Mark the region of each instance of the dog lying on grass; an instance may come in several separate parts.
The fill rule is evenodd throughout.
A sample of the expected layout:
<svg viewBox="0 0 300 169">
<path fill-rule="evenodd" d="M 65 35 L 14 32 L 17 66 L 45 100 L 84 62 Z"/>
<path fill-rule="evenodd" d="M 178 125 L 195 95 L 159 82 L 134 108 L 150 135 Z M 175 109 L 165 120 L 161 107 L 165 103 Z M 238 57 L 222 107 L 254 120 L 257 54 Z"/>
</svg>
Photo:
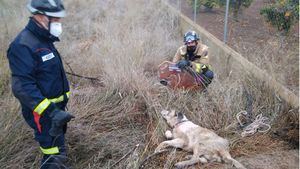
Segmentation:
<svg viewBox="0 0 300 169">
<path fill-rule="evenodd" d="M 218 162 L 222 162 L 229 163 L 233 164 L 236 168 L 241 169 L 246 169 L 243 165 L 231 157 L 229 153 L 229 141 L 219 136 L 212 131 L 205 128 L 199 126 L 188 120 L 183 113 L 175 113 L 175 110 L 171 111 L 163 110 L 161 114 L 168 124 L 169 126 L 173 128 L 173 131 L 167 130 L 165 133 L 165 137 L 170 140 L 161 142 L 155 150 L 155 152 L 159 152 L 168 147 L 173 147 L 180 148 L 184 150 L 189 152 L 193 152 L 193 155 L 187 157 L 189 160 L 179 162 L 175 164 L 175 168 L 183 168 L 195 164 L 199 162 L 204 163 L 217 161 Z"/>
</svg>

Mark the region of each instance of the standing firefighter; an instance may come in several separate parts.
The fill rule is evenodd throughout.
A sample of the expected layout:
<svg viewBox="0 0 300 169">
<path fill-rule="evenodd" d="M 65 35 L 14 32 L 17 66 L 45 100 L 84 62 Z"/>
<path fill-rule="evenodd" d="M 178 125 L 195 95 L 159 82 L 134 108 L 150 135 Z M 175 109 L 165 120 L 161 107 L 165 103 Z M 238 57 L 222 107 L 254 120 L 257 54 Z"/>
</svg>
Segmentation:
<svg viewBox="0 0 300 169">
<path fill-rule="evenodd" d="M 211 83 L 212 80 L 214 75 L 209 64 L 208 51 L 208 47 L 205 45 L 198 42 L 199 41 L 199 37 L 195 31 L 188 31 L 184 36 L 184 42 L 185 44 L 178 49 L 173 59 L 173 61 L 178 67 L 182 69 L 187 67 L 191 67 L 198 76 L 199 74 L 198 78 L 200 78 L 200 82 L 205 86 L 206 86 Z"/>
<path fill-rule="evenodd" d="M 22 114 L 29 126 L 34 129 L 35 139 L 40 145 L 40 149 L 44 155 L 41 164 L 41 169 L 52 168 L 62 168 L 65 164 L 67 158 L 65 144 L 65 134 L 68 122 L 74 117 L 64 110 L 69 99 L 69 86 L 63 66 L 61 58 L 53 43 L 60 40 L 58 38 L 62 31 L 61 22 L 61 18 L 65 16 L 65 11 L 61 0 L 33 0 L 26 6 L 32 14 L 27 25 L 19 34 L 10 45 L 7 54 L 12 75 L 12 89 L 15 96 L 19 101 L 22 107 Z"/>
</svg>

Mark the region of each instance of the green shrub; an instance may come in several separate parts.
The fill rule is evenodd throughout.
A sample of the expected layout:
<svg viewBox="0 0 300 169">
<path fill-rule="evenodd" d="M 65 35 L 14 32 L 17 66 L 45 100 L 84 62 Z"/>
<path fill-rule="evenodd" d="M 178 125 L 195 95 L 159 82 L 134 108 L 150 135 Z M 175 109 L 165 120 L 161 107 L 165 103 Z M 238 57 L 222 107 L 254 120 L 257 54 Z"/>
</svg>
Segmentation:
<svg viewBox="0 0 300 169">
<path fill-rule="evenodd" d="M 226 5 L 226 1 L 228 0 L 196 0 L 197 1 L 196 8 L 197 13 L 202 5 L 203 6 L 207 8 L 206 9 L 210 10 L 215 7 L 225 7 Z M 235 19 L 238 20 L 238 13 L 241 9 L 242 7 L 247 8 L 250 6 L 253 1 L 254 0 L 230 0 L 230 8 L 232 9 L 234 16 Z M 188 1 L 189 5 L 194 8 L 195 2 L 195 0 L 189 0 Z"/>
<path fill-rule="evenodd" d="M 270 24 L 278 29 L 276 30 L 286 33 L 288 33 L 291 27 L 299 18 L 299 1 L 297 0 L 276 0 L 276 3 L 261 9 L 260 14 L 264 16 L 267 22 L 272 23 Z"/>
<path fill-rule="evenodd" d="M 254 0 L 230 0 L 230 7 L 235 8 L 235 7 L 238 8 L 243 7 L 248 8 L 251 4 L 253 1 Z M 218 4 L 221 6 L 226 6 L 226 1 L 228 0 L 218 0 Z"/>
<path fill-rule="evenodd" d="M 229 8 L 232 10 L 234 19 L 237 21 L 238 21 L 238 17 L 239 13 L 242 9 L 242 8 L 246 8 L 250 7 L 250 6 L 253 1 L 254 0 L 230 0 Z M 226 7 L 226 1 L 228 0 L 218 0 L 219 4 L 219 6 Z"/>
</svg>

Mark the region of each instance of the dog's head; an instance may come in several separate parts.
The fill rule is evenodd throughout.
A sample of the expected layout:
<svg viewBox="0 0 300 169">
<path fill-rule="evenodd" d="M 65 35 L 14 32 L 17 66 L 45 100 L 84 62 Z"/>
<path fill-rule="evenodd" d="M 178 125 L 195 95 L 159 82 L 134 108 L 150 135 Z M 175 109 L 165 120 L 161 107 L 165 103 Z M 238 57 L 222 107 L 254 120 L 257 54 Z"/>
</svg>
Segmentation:
<svg viewBox="0 0 300 169">
<path fill-rule="evenodd" d="M 175 128 L 175 125 L 187 120 L 186 116 L 182 113 L 180 112 L 176 113 L 175 110 L 170 111 L 164 110 L 163 111 L 162 109 L 161 114 L 168 124 L 169 126 L 173 128 L 174 126 Z"/>
</svg>

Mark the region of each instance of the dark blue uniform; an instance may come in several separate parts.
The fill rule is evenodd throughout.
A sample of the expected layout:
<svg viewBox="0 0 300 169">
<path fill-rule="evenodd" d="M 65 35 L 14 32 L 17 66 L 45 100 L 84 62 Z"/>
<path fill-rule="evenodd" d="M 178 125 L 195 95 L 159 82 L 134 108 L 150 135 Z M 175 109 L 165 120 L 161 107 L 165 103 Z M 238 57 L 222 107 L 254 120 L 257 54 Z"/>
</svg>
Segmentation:
<svg viewBox="0 0 300 169">
<path fill-rule="evenodd" d="M 44 161 L 49 155 L 56 154 L 65 154 L 64 135 L 61 135 L 56 138 L 49 136 L 49 130 L 51 126 L 51 120 L 47 114 L 57 108 L 64 110 L 68 100 L 69 94 L 69 86 L 63 66 L 61 58 L 53 43 L 60 40 L 58 38 L 51 35 L 48 30 L 44 29 L 37 25 L 36 21 L 32 17 L 25 29 L 20 33 L 10 45 L 7 54 L 12 75 L 12 89 L 15 96 L 21 104 L 22 108 L 22 113 L 26 121 L 35 131 L 35 139 L 40 143 L 40 148 L 44 154 Z"/>
</svg>

